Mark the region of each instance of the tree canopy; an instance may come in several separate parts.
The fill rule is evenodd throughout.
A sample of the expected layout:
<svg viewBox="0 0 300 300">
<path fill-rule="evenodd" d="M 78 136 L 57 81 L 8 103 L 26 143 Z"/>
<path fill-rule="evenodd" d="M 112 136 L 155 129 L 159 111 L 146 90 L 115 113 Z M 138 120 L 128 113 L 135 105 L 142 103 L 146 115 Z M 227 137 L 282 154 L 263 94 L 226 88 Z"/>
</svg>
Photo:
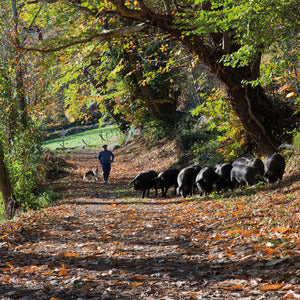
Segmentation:
<svg viewBox="0 0 300 300">
<path fill-rule="evenodd" d="M 0 163 L 4 168 L 2 173 L 11 176 L 14 172 L 4 169 L 18 161 L 20 174 L 24 174 L 23 184 L 18 178 L 10 179 L 21 191 L 26 182 L 36 169 L 34 156 L 40 149 L 38 129 L 41 121 L 59 114 L 65 115 L 72 121 L 84 116 L 86 106 L 92 110 L 97 105 L 103 117 L 107 115 L 113 118 L 124 132 L 132 125 L 143 128 L 150 123 L 157 129 L 161 128 L 171 132 L 179 123 L 181 113 L 202 104 L 193 114 L 202 114 L 217 122 L 219 129 L 226 129 L 241 141 L 247 141 L 256 146 L 256 151 L 261 154 L 274 153 L 283 142 L 290 142 L 294 131 L 299 125 L 299 87 L 298 74 L 299 50 L 299 9 L 297 0 L 209 1 L 197 1 L 111 0 L 102 1 L 86 0 L 4 0 L 1 5 L 0 18 L 1 33 L 0 38 L 0 95 L 1 105 L 0 133 L 2 137 Z M 213 77 L 212 83 L 205 79 L 208 71 Z M 225 92 L 225 97 L 218 89 L 217 79 Z M 6 200 L 10 201 L 12 193 L 8 190 Z M 197 100 L 191 105 L 187 104 L 193 98 Z M 235 130 L 240 125 L 244 130 Z M 228 111 L 232 114 L 227 118 Z"/>
<path fill-rule="evenodd" d="M 287 136 L 287 132 L 295 127 L 296 118 L 294 106 L 297 94 L 296 65 L 298 58 L 298 25 L 297 16 L 298 8 L 297 1 L 215 1 L 144 1 L 62 1 L 57 0 L 45 1 L 28 1 L 23 9 L 24 19 L 31 20 L 35 16 L 35 24 L 43 34 L 43 41 L 38 40 L 32 45 L 21 46 L 22 50 L 46 53 L 60 51 L 60 62 L 71 62 L 73 70 L 61 69 L 70 79 L 77 72 L 94 66 L 92 77 L 103 95 L 103 82 L 111 82 L 112 74 L 120 74 L 121 67 L 124 76 L 124 66 L 131 64 L 129 74 L 134 75 L 138 86 L 130 86 L 126 101 L 131 97 L 134 107 L 141 98 L 147 110 L 156 117 L 165 119 L 160 110 L 165 99 L 154 93 L 154 78 L 178 62 L 178 53 L 188 53 L 195 60 L 206 66 L 207 70 L 219 79 L 226 89 L 229 101 L 250 138 L 260 146 L 262 152 L 273 152 Z M 145 61 L 150 58 L 144 53 L 156 39 L 162 49 L 167 49 L 172 41 L 179 41 L 184 47 L 175 52 L 168 48 L 169 58 L 164 67 L 159 66 L 155 72 L 145 70 Z M 266 88 L 274 78 L 278 78 L 278 64 L 285 64 L 285 69 L 290 73 L 289 84 L 296 93 L 290 95 L 288 103 L 278 97 L 272 98 Z M 94 75 L 107 64 L 107 49 L 120 49 L 115 61 L 118 70 L 106 65 L 110 79 L 101 71 L 101 79 Z M 109 113 L 118 113 L 120 94 L 117 94 Z M 167 59 L 162 55 L 154 51 L 150 54 L 158 59 Z M 117 90 L 125 91 L 119 86 Z M 171 74 L 170 81 L 175 77 Z"/>
</svg>

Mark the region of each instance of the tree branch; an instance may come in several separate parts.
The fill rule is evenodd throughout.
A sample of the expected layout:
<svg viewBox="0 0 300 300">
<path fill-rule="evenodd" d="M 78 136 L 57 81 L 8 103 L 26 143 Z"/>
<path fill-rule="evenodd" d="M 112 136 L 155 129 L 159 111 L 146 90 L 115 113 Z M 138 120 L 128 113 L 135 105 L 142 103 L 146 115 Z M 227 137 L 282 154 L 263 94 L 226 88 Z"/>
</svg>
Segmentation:
<svg viewBox="0 0 300 300">
<path fill-rule="evenodd" d="M 143 0 L 137 0 L 137 1 L 139 5 L 139 6 L 144 13 L 148 15 L 152 15 L 154 13 L 149 9 L 151 8 L 148 8 L 145 4 Z"/>
<path fill-rule="evenodd" d="M 123 1 L 119 0 L 109 0 L 109 2 L 110 2 L 116 7 L 117 11 L 119 11 L 122 17 L 127 18 L 129 18 L 137 20 L 142 20 L 146 18 L 145 14 L 140 10 L 129 9 L 129 8 L 125 6 Z"/>
<path fill-rule="evenodd" d="M 26 48 L 28 47 L 18 47 L 21 49 L 27 51 L 34 51 L 44 53 L 50 53 L 59 51 L 67 48 L 72 46 L 84 44 L 92 41 L 96 39 L 100 39 L 104 41 L 108 40 L 114 36 L 130 34 L 136 32 L 138 32 L 145 29 L 150 25 L 146 23 L 142 23 L 134 26 L 129 26 L 121 28 L 109 30 L 102 30 L 104 31 L 98 34 L 92 35 L 84 39 L 79 40 L 75 40 L 63 45 L 53 48 L 44 49 L 35 47 Z"/>
</svg>

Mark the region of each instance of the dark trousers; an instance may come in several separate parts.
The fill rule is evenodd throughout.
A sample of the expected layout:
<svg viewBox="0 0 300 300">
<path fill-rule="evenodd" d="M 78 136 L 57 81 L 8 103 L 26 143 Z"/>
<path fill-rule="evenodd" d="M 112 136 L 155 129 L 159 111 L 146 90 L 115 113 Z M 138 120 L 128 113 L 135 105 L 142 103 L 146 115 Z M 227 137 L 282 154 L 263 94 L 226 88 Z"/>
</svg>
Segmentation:
<svg viewBox="0 0 300 300">
<path fill-rule="evenodd" d="M 103 178 L 105 182 L 107 181 L 110 173 L 111 168 L 111 164 L 106 164 L 104 165 L 103 163 L 102 168 L 102 170 Z"/>
</svg>

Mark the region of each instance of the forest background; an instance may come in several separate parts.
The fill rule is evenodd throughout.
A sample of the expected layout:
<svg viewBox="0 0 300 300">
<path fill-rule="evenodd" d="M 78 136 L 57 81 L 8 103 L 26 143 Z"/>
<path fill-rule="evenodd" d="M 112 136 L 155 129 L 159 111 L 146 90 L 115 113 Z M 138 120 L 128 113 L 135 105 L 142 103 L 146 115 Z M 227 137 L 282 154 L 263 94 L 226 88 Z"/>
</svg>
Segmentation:
<svg viewBox="0 0 300 300">
<path fill-rule="evenodd" d="M 39 186 L 47 179 L 43 160 L 42 129 L 59 125 L 86 124 L 114 120 L 120 130 L 125 134 L 134 128 L 148 141 L 175 137 L 179 149 L 194 154 L 191 158 L 201 163 L 229 160 L 244 154 L 266 155 L 276 151 L 285 144 L 297 143 L 299 123 L 299 21 L 299 9 L 297 1 L 177 1 L 138 1 L 31 0 L 25 1 L 5 0 L 1 2 L 0 35 L 0 188 L 6 214 L 13 216 L 16 207 L 30 207 L 40 193 Z"/>
</svg>

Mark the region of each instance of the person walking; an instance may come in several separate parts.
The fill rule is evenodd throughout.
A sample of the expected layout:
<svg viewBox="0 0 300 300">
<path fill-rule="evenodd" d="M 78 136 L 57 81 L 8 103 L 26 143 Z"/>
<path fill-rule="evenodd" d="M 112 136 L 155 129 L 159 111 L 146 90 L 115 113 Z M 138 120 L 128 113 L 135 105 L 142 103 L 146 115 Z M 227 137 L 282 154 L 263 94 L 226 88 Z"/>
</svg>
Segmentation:
<svg viewBox="0 0 300 300">
<path fill-rule="evenodd" d="M 107 149 L 107 145 L 103 145 L 103 150 L 99 152 L 98 156 L 98 160 L 100 163 L 102 167 L 102 171 L 104 183 L 107 183 L 111 168 L 111 164 L 114 160 L 114 155 L 111 151 Z"/>
</svg>

